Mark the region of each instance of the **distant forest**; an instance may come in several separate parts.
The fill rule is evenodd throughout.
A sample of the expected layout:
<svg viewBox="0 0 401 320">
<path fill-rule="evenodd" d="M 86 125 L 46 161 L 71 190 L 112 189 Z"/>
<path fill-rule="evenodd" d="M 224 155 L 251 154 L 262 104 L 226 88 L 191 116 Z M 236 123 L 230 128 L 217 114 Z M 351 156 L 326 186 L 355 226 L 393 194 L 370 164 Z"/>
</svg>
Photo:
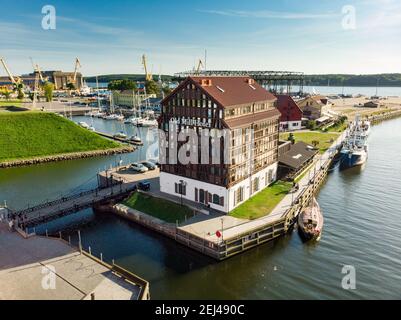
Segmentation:
<svg viewBox="0 0 401 320">
<path fill-rule="evenodd" d="M 99 75 L 98 78 L 98 82 L 101 83 L 106 83 L 110 82 L 114 80 L 123 80 L 125 79 L 135 81 L 145 81 L 145 75 L 141 74 L 114 74 L 110 75 Z M 90 77 L 85 77 L 85 81 L 90 83 L 94 83 L 96 82 L 96 78 L 97 77 L 94 76 Z M 172 76 L 166 75 L 161 75 L 162 81 L 170 81 L 172 78 Z M 157 76 L 156 75 L 152 78 L 156 81 L 157 81 L 159 76 Z"/>
<path fill-rule="evenodd" d="M 401 87 L 401 73 L 394 73 L 392 74 L 381 74 L 363 75 L 341 74 L 327 74 L 305 75 L 305 85 L 318 86 L 349 86 L 372 87 L 376 87 L 377 85 L 380 87 Z M 142 74 L 114 74 L 110 75 L 99 75 L 97 80 L 101 83 L 107 83 L 114 80 L 121 80 L 126 79 L 136 81 L 145 81 L 145 76 Z M 162 75 L 162 81 L 171 81 L 174 77 L 170 75 Z M 96 82 L 96 78 L 94 77 L 86 77 L 85 80 L 92 83 Z M 154 80 L 158 81 L 158 76 L 154 75 Z"/>
<path fill-rule="evenodd" d="M 305 75 L 305 85 L 322 86 L 349 86 L 372 87 L 401 87 L 401 73 L 395 73 L 393 74 L 383 74 L 361 75 L 339 74 L 332 74 L 310 75 Z"/>
</svg>

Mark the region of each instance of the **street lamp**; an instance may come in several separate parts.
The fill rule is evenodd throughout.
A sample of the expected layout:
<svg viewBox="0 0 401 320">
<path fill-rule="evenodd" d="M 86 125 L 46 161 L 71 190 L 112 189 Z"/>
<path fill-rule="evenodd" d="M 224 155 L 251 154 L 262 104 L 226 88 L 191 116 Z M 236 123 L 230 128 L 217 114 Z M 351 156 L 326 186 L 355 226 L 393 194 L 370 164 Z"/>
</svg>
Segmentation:
<svg viewBox="0 0 401 320">
<path fill-rule="evenodd" d="M 180 188 L 179 192 L 180 190 L 181 202 L 181 207 L 183 204 L 183 191 L 185 186 L 186 188 L 187 183 L 183 180 L 178 181 L 180 182 Z"/>
</svg>

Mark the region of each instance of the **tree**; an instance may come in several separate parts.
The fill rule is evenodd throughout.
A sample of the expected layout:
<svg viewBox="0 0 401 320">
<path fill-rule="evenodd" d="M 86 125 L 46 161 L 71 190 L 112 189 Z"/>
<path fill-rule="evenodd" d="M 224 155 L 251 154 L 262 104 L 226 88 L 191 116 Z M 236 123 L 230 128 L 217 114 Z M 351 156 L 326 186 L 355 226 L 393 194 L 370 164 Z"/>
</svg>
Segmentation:
<svg viewBox="0 0 401 320">
<path fill-rule="evenodd" d="M 29 99 L 32 101 L 34 101 L 34 92 L 29 92 L 28 95 Z"/>
<path fill-rule="evenodd" d="M 5 88 L 2 93 L 6 100 L 8 101 L 10 98 L 11 92 L 6 88 Z"/>
<path fill-rule="evenodd" d="M 112 91 L 114 90 L 118 91 L 131 90 L 136 90 L 137 88 L 136 84 L 134 81 L 126 79 L 122 79 L 124 80 L 115 80 L 111 81 L 108 85 L 108 89 Z"/>
<path fill-rule="evenodd" d="M 306 127 L 311 130 L 315 130 L 317 126 L 316 121 L 312 120 L 309 120 Z"/>
<path fill-rule="evenodd" d="M 70 82 L 66 84 L 68 85 L 66 86 L 68 90 L 76 90 L 76 88 L 74 84 Z"/>
<path fill-rule="evenodd" d="M 317 145 L 319 145 L 319 141 L 317 140 L 313 140 L 312 143 L 312 145 L 316 148 Z"/>
<path fill-rule="evenodd" d="M 44 83 L 43 88 L 45 97 L 47 102 L 49 102 L 53 101 L 53 98 L 54 84 L 51 82 L 48 81 Z"/>
<path fill-rule="evenodd" d="M 172 89 L 168 87 L 163 87 L 162 89 L 165 96 L 169 95 L 172 91 Z"/>
<path fill-rule="evenodd" d="M 148 81 L 146 81 L 145 86 L 147 95 L 148 94 L 153 94 L 160 95 L 160 88 L 156 82 L 152 80 Z"/>
<path fill-rule="evenodd" d="M 24 97 L 25 96 L 23 90 L 24 87 L 22 82 L 17 82 L 19 83 L 15 83 L 14 87 L 14 91 L 18 92 L 17 93 L 17 98 L 20 100 L 22 100 Z"/>
<path fill-rule="evenodd" d="M 295 138 L 293 133 L 290 133 L 287 140 L 291 142 L 293 144 L 295 144 Z"/>
</svg>

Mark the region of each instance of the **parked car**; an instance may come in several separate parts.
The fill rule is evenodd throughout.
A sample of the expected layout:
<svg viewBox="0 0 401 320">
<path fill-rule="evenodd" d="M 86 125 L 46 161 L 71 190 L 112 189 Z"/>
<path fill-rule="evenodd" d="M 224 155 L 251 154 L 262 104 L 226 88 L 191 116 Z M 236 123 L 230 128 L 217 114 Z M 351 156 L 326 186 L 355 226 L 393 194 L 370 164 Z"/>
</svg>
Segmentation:
<svg viewBox="0 0 401 320">
<path fill-rule="evenodd" d="M 148 170 L 149 169 L 142 164 L 138 163 L 133 163 L 130 165 L 130 169 L 136 172 L 143 173 L 147 172 Z"/>
<path fill-rule="evenodd" d="M 161 166 L 160 165 L 159 161 L 157 160 L 159 159 L 150 159 L 147 161 L 153 164 L 157 167 Z"/>
<path fill-rule="evenodd" d="M 150 189 L 150 183 L 147 181 L 141 181 L 143 182 L 139 182 L 138 185 L 138 189 L 144 191 L 149 191 Z"/>
<path fill-rule="evenodd" d="M 145 166 L 147 168 L 149 169 L 147 170 L 154 170 L 156 169 L 156 165 L 153 163 L 149 161 L 142 161 L 141 164 Z"/>
</svg>

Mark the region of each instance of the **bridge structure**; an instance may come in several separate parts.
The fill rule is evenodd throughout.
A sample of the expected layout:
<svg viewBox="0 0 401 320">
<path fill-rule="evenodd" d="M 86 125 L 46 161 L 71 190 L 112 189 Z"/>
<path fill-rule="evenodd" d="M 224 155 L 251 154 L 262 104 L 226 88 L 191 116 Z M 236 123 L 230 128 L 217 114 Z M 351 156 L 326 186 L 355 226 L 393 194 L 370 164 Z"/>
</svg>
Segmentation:
<svg viewBox="0 0 401 320">
<path fill-rule="evenodd" d="M 8 220 L 14 221 L 16 226 L 23 230 L 62 217 L 94 206 L 98 204 L 112 200 L 119 200 L 124 198 L 136 189 L 136 183 L 129 183 L 122 180 L 120 181 L 116 181 L 115 184 L 102 188 L 98 187 L 98 188 L 63 197 L 56 200 L 47 202 L 20 210 L 13 210 L 8 207 Z"/>
<path fill-rule="evenodd" d="M 195 70 L 177 73 L 175 74 L 173 80 L 177 81 L 181 81 L 190 76 L 203 76 L 207 77 L 216 76 L 247 76 L 251 77 L 266 89 L 274 93 L 287 92 L 285 93 L 303 93 L 305 78 L 305 74 L 302 72 L 280 71 L 249 71 L 231 70 L 233 71 L 225 70 L 205 70 L 198 72 Z M 297 86 L 298 90 L 293 92 L 293 86 Z"/>
</svg>

